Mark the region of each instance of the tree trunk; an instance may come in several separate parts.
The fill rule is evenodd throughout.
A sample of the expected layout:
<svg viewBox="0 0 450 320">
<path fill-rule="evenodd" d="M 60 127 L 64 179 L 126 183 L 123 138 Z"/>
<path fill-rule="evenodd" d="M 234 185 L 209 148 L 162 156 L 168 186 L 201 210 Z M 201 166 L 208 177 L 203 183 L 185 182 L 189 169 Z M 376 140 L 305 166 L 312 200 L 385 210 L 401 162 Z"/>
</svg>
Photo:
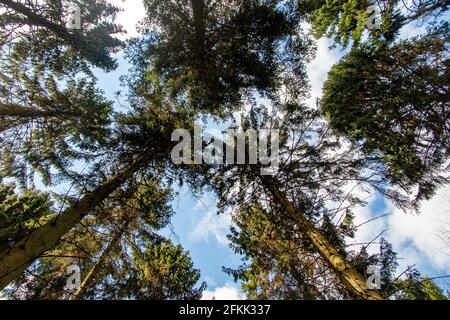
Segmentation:
<svg viewBox="0 0 450 320">
<path fill-rule="evenodd" d="M 313 225 L 313 224 L 302 215 L 279 189 L 273 179 L 265 176 L 259 176 L 259 178 L 272 195 L 275 201 L 284 208 L 292 219 L 297 222 L 302 234 L 308 238 L 322 258 L 326 261 L 330 268 L 334 270 L 351 295 L 359 299 L 370 300 L 382 300 L 383 298 L 378 292 L 368 289 L 366 279 L 347 261 Z"/>
<path fill-rule="evenodd" d="M 204 2 L 204 0 L 191 0 L 191 4 L 193 12 L 193 16 L 195 31 L 195 35 L 197 40 L 200 47 L 204 47 L 206 34 L 206 10 Z"/>
<path fill-rule="evenodd" d="M 81 284 L 80 288 L 77 290 L 73 296 L 73 300 L 80 300 L 84 295 L 86 291 L 101 269 L 101 268 L 105 263 L 111 252 L 116 246 L 121 239 L 129 224 L 129 221 L 126 221 L 123 227 L 115 233 L 114 238 L 110 242 L 101 255 L 90 270 Z"/>
<path fill-rule="evenodd" d="M 204 0 L 191 0 L 191 4 L 193 13 L 194 28 L 195 32 L 194 54 L 195 68 L 201 79 L 203 81 L 206 83 L 210 80 L 208 77 L 207 66 L 208 66 L 206 50 L 206 9 L 205 5 Z"/>
<path fill-rule="evenodd" d="M 76 204 L 63 212 L 45 224 L 31 232 L 26 238 L 20 241 L 7 251 L 0 254 L 0 291 L 4 288 L 20 275 L 37 259 L 45 252 L 55 246 L 61 238 L 81 221 L 83 217 L 99 205 L 115 190 L 127 179 L 133 175 L 136 171 L 148 162 L 149 157 L 145 156 L 140 158 L 127 168 L 118 173 L 118 174 L 84 197 Z"/>
</svg>

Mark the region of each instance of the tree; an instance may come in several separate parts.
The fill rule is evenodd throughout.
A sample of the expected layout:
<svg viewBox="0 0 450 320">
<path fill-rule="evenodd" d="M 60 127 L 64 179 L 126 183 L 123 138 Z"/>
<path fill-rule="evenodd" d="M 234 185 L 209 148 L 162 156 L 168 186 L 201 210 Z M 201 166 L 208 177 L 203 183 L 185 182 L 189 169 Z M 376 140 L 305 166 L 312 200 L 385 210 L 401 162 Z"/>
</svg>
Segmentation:
<svg viewBox="0 0 450 320">
<path fill-rule="evenodd" d="M 50 215 L 51 202 L 48 195 L 32 190 L 28 190 L 20 196 L 14 193 L 14 186 L 1 184 L 0 187 L 0 215 L 1 219 L 0 228 L 0 253 L 6 250 L 18 240 L 26 237 L 33 229 L 37 227 L 37 223 L 46 221 Z"/>
<path fill-rule="evenodd" d="M 31 182 L 36 171 L 41 174 L 45 184 L 53 184 L 52 172 L 58 171 L 67 178 L 70 165 L 73 161 L 90 160 L 87 154 L 99 145 L 105 143 L 105 138 L 109 133 L 107 128 L 111 119 L 112 103 L 104 98 L 102 93 L 96 87 L 96 82 L 89 67 L 94 66 L 109 71 L 116 67 L 116 61 L 110 56 L 121 48 L 122 44 L 114 35 L 121 32 L 121 28 L 114 24 L 114 15 L 119 9 L 103 1 L 86 0 L 65 2 L 70 6 L 76 5 L 80 8 L 81 29 L 69 28 L 70 9 L 63 7 L 63 1 L 23 1 L 5 0 L 0 2 L 2 13 L 0 20 L 0 28 L 2 36 L 0 40 L 0 140 L 2 151 L 0 162 L 2 169 L 1 177 L 14 177 L 25 187 Z"/>
<path fill-rule="evenodd" d="M 407 274 L 406 279 L 401 279 L 397 281 L 396 285 L 398 288 L 394 295 L 396 299 L 403 300 L 448 300 L 448 293 L 446 297 L 446 295 L 438 285 L 431 279 L 427 277 L 423 277 L 418 271 L 413 269 L 408 271 Z"/>
<path fill-rule="evenodd" d="M 144 249 L 144 252 L 135 252 L 134 260 L 134 264 L 130 272 L 131 274 L 124 284 L 127 292 L 125 297 L 132 297 L 136 299 L 155 300 L 165 300 L 169 299 L 184 300 L 195 300 L 200 299 L 206 284 L 202 284 L 199 288 L 194 288 L 200 277 L 200 271 L 193 268 L 193 264 L 190 258 L 180 245 L 176 246 L 169 241 L 165 241 L 157 245 L 153 245 Z"/>
<path fill-rule="evenodd" d="M 48 0 L 36 2 L 32 2 L 20 0 L 1 0 L 0 7 L 3 12 L 0 21 L 0 29 L 2 33 L 0 44 L 2 51 L 9 46 L 12 50 L 12 54 L 20 57 L 24 60 L 41 60 L 49 69 L 57 71 L 68 71 L 81 68 L 86 68 L 86 61 L 105 70 L 113 70 L 116 66 L 116 61 L 109 55 L 120 49 L 122 42 L 113 36 L 122 32 L 121 28 L 109 20 L 119 9 L 105 1 L 90 0 L 72 1 L 66 2 L 67 8 L 63 7 L 63 1 L 52 1 Z M 70 7 L 74 5 L 78 6 L 81 24 L 79 29 L 68 26 L 71 15 Z"/>
<path fill-rule="evenodd" d="M 79 192 L 75 200 L 57 215 L 46 223 L 32 231 L 30 235 L 18 241 L 6 251 L 0 254 L 0 287 L 4 287 L 21 274 L 40 256 L 55 246 L 62 237 L 79 224 L 82 219 L 105 201 L 119 188 L 140 173 L 145 172 L 150 175 L 162 174 L 173 165 L 169 161 L 171 151 L 175 144 L 169 138 L 172 132 L 178 128 L 188 128 L 192 126 L 192 120 L 180 105 L 164 96 L 164 88 L 155 84 L 161 95 L 153 95 L 147 96 L 142 99 L 131 99 L 134 111 L 127 114 L 117 114 L 117 126 L 110 137 L 103 145 L 96 148 L 96 152 L 105 151 L 95 158 L 95 162 L 90 163 L 90 167 L 85 174 L 80 174 L 73 180 Z"/>
<path fill-rule="evenodd" d="M 110 125 L 111 103 L 106 101 L 95 87 L 95 82 L 87 68 L 90 63 L 108 70 L 115 66 L 109 55 L 121 43 L 109 36 L 119 30 L 110 22 L 99 22 L 117 11 L 114 7 L 103 2 L 89 1 L 83 3 L 83 29 L 71 31 L 63 26 L 65 16 L 59 2 L 30 8 L 23 4 L 4 0 L 8 12 L 2 17 L 3 28 L 11 28 L 13 38 L 9 44 L 2 44 L 2 85 L 1 107 L 2 123 L 2 177 L 12 176 L 18 178 L 24 188 L 28 188 L 27 179 L 37 170 L 43 173 L 45 183 L 53 185 L 52 175 L 59 182 L 66 178 L 80 194 L 68 202 L 64 201 L 65 210 L 45 221 L 25 236 L 18 235 L 0 254 L 0 286 L 3 288 L 46 252 L 51 249 L 89 214 L 111 196 L 122 185 L 130 180 L 141 170 L 154 173 L 167 161 L 172 144 L 167 138 L 177 123 L 176 118 L 187 120 L 186 114 L 171 113 L 173 106 L 158 105 L 160 112 L 151 111 L 149 106 L 134 106 L 137 112 L 132 115 L 117 115 L 118 126 L 112 131 Z M 89 162 L 84 173 L 70 167 L 75 160 Z M 27 37 L 19 31 L 27 25 L 31 25 L 34 29 Z M 100 44 L 93 41 L 97 36 Z M 30 164 L 33 171 L 27 172 Z M 28 55 L 30 47 L 34 50 Z M 105 166 L 104 161 L 112 165 Z"/>
<path fill-rule="evenodd" d="M 86 291 L 92 284 L 97 278 L 101 268 L 104 267 L 107 262 L 107 260 L 110 256 L 115 247 L 116 247 L 123 236 L 129 224 L 129 220 L 126 220 L 123 226 L 119 226 L 119 230 L 115 231 L 112 238 L 97 260 L 88 272 L 84 279 L 81 283 L 80 286 L 73 295 L 74 299 L 79 300 L 85 295 Z"/>
<path fill-rule="evenodd" d="M 167 143 L 163 144 L 157 138 L 157 134 L 152 134 L 153 138 L 150 145 L 146 135 L 140 137 L 140 141 L 147 145 L 139 145 L 141 154 L 135 159 L 125 157 L 127 164 L 122 167 L 122 169 L 104 181 L 97 187 L 91 191 L 85 193 L 84 197 L 46 223 L 35 230 L 27 237 L 21 240 L 8 250 L 0 255 L 0 287 L 4 287 L 20 274 L 38 257 L 46 251 L 52 248 L 59 240 L 63 236 L 78 224 L 84 216 L 97 207 L 124 183 L 135 175 L 140 170 L 149 168 L 154 163 L 158 164 L 157 159 L 167 159 L 173 144 L 169 141 L 162 139 Z M 159 130 L 170 130 L 167 132 L 172 132 L 173 127 L 168 126 L 153 128 L 163 137 L 167 136 Z M 138 143 L 139 136 L 128 136 L 134 144 Z"/>
<path fill-rule="evenodd" d="M 21 239 L 8 249 L 0 254 L 0 289 L 4 288 L 31 265 L 37 257 L 41 256 L 46 251 L 54 247 L 61 238 L 81 221 L 82 218 L 97 206 L 101 204 L 109 195 L 137 170 L 143 165 L 142 160 L 125 169 L 96 189 L 89 193 L 72 207 L 57 215 L 48 222 L 32 231 L 29 235 Z"/>
<path fill-rule="evenodd" d="M 433 195 L 435 188 L 445 182 L 442 171 L 442 167 L 448 158 L 450 147 L 448 140 L 450 120 L 448 77 L 448 68 L 449 60 L 446 51 L 448 44 L 448 25 L 444 24 L 428 35 L 402 41 L 391 47 L 384 46 L 377 48 L 367 45 L 353 50 L 336 65 L 332 69 L 324 86 L 324 91 L 320 105 L 326 117 L 337 132 L 347 137 L 353 142 L 361 145 L 368 157 L 379 158 L 386 166 L 386 175 L 392 183 L 401 187 L 410 193 L 413 186 L 420 186 L 415 200 L 428 199 Z"/>
<path fill-rule="evenodd" d="M 311 23 L 313 27 L 313 31 L 316 37 L 326 36 L 332 38 L 336 44 L 347 47 L 351 41 L 353 46 L 358 46 L 367 34 L 373 43 L 393 42 L 396 38 L 401 27 L 411 22 L 433 18 L 436 20 L 448 10 L 450 3 L 448 0 L 429 0 L 415 1 L 411 3 L 398 0 L 383 0 L 379 1 L 359 0 L 324 0 L 320 1 L 308 0 L 298 2 L 298 9 L 302 15 L 306 17 Z M 375 27 L 375 22 L 379 22 L 379 26 Z"/>
<path fill-rule="evenodd" d="M 364 279 L 345 259 L 327 239 L 302 215 L 288 199 L 279 188 L 279 181 L 274 181 L 271 179 L 259 176 L 254 174 L 253 170 L 244 174 L 251 175 L 250 181 L 258 180 L 274 200 L 276 204 L 284 208 L 288 215 L 297 222 L 303 233 L 307 235 L 317 251 L 327 262 L 329 268 L 334 270 L 341 279 L 347 286 L 354 296 L 361 298 L 367 298 L 380 299 L 378 294 L 367 289 Z M 204 23 L 200 23 L 198 18 L 194 17 L 194 31 L 194 40 L 192 41 L 198 48 L 198 39 L 202 38 L 204 42 L 206 37 L 199 35 L 199 30 L 203 32 L 205 28 Z M 194 72 L 201 75 L 205 74 L 205 67 L 209 70 L 214 69 L 209 62 L 206 66 L 200 67 L 193 62 Z M 193 1 L 193 13 L 204 12 L 206 5 L 194 7 L 200 3 Z M 199 82 L 202 87 L 207 87 L 211 81 L 207 82 L 203 76 L 199 76 Z M 287 95 L 290 102 L 300 95 Z M 156 25 L 164 23 L 165 19 L 152 18 L 157 20 Z M 295 85 L 291 84 L 286 86 L 288 93 Z M 304 81 L 302 87 L 298 90 L 293 92 L 305 93 L 302 90 L 305 85 Z M 172 50 L 169 52 L 182 52 L 180 48 Z M 161 16 L 166 17 L 157 10 L 157 17 Z M 178 66 L 182 63 L 176 63 L 171 61 L 173 66 Z M 219 185 L 227 184 L 220 181 L 215 180 Z M 294 108 L 299 106 L 292 103 L 290 106 Z M 182 35 L 182 32 L 172 33 L 178 35 Z M 276 84 L 267 88 L 276 88 Z M 188 103 L 190 102 L 191 96 L 188 96 Z M 168 39 L 165 43 L 172 43 Z M 276 104 L 278 99 L 274 98 Z M 197 50 L 202 50 L 200 46 Z M 144 92 L 149 91 L 144 88 Z M 232 188 L 228 184 L 227 188 Z M 193 49 L 194 54 L 197 51 Z M 198 8 L 198 12 L 194 9 Z M 201 111 L 201 108 L 196 109 Z M 164 24 L 162 28 L 164 31 Z M 222 195 L 219 190 L 219 194 Z"/>
<path fill-rule="evenodd" d="M 296 82 L 300 91 L 304 88 L 305 70 L 303 63 L 311 57 L 310 40 L 301 33 L 297 16 L 290 6 L 283 6 L 277 1 L 243 1 L 215 2 L 204 0 L 181 1 L 177 0 L 163 1 L 145 0 L 147 15 L 144 25 L 145 37 L 136 43 L 143 51 L 145 64 L 138 65 L 140 69 L 154 70 L 166 80 L 166 84 L 171 88 L 172 95 L 186 100 L 192 109 L 214 115 L 227 116 L 231 111 L 239 108 L 243 98 L 249 98 L 256 91 L 269 95 L 274 94 L 287 82 Z M 297 88 L 293 85 L 289 88 Z"/>
<path fill-rule="evenodd" d="M 297 227 L 294 221 L 286 219 L 278 212 L 267 212 L 260 204 L 256 205 L 238 213 L 233 217 L 236 227 L 232 227 L 229 237 L 232 246 L 237 254 L 243 255 L 246 263 L 235 269 L 225 268 L 223 270 L 240 282 L 249 299 L 317 300 L 326 299 L 348 299 L 352 296 L 334 272 L 330 272 L 326 262 L 314 249 Z M 349 250 L 346 243 L 358 232 L 352 222 L 353 217 L 351 211 L 346 211 L 345 220 L 337 225 L 326 219 L 318 229 L 329 238 L 334 238 L 333 244 L 342 252 L 346 252 L 346 259 L 352 263 L 361 274 L 366 274 L 370 267 L 379 268 L 381 278 L 379 291 L 384 299 L 413 300 L 421 299 L 440 300 L 447 300 L 446 296 L 433 280 L 422 276 L 415 270 L 409 270 L 404 278 L 396 275 L 398 267 L 397 256 L 388 242 L 382 238 L 380 242 L 380 249 L 378 254 L 368 255 L 366 249 L 371 243 L 365 244 L 359 249 Z"/>
<path fill-rule="evenodd" d="M 145 1 L 149 17 L 144 24 L 143 37 L 132 42 L 128 53 L 134 68 L 128 77 L 130 110 L 127 114 L 111 112 L 111 106 L 95 88 L 95 83 L 80 78 L 91 78 L 89 64 L 109 65 L 96 51 L 92 57 L 84 49 L 85 40 L 93 45 L 92 38 L 84 38 L 86 31 L 72 31 L 65 39 L 60 31 L 64 20 L 58 12 L 55 19 L 40 10 L 40 18 L 9 0 L 1 0 L 43 32 L 31 33 L 32 37 L 14 40 L 1 77 L 5 88 L 0 100 L 4 117 L 4 133 L 13 133 L 3 160 L 2 176 L 17 176 L 16 171 L 26 171 L 28 163 L 51 176 L 53 169 L 57 168 L 56 180 L 71 181 L 76 193 L 60 197 L 62 208 L 42 224 L 8 243 L 8 249 L 0 253 L 0 289 L 13 282 L 24 297 L 65 298 L 74 294 L 62 291 L 64 267 L 76 260 L 87 273 L 77 298 L 143 298 L 147 299 L 198 298 L 204 287 L 194 288 L 200 276 L 185 251 L 153 232 L 155 225 L 166 225 L 169 218 L 166 203 L 156 187 L 140 189 L 148 176 L 160 181 L 187 183 L 195 190 L 210 188 L 218 193 L 221 208 L 232 207 L 239 215 L 235 221 L 244 229 L 233 233 L 234 248 L 250 256 L 251 265 L 230 273 L 249 283 L 247 289 L 255 297 L 383 299 L 383 294 L 368 288 L 364 268 L 374 261 L 382 261 L 385 279 L 390 279 L 393 255 L 386 244 L 380 257 L 371 257 L 363 250 L 355 256 L 345 247 L 344 236 L 351 236 L 351 227 L 335 221 L 341 214 L 350 225 L 352 206 L 365 203 L 343 189 L 352 183 L 378 191 L 404 208 L 412 204 L 391 185 L 394 175 L 386 172 L 383 158 L 368 156 L 367 148 L 361 143 L 345 144 L 321 118 L 320 112 L 306 107 L 302 101 L 309 90 L 305 64 L 312 57 L 313 45 L 299 27 L 301 16 L 295 2 L 265 1 L 248 1 L 214 2 L 203 0 L 181 1 Z M 268 128 L 271 137 L 278 128 L 281 134 L 281 160 L 279 170 L 272 176 L 262 175 L 262 164 L 194 166 L 190 164 L 175 166 L 169 157 L 175 144 L 170 139 L 172 132 L 179 128 L 192 130 L 194 118 L 211 115 L 222 120 L 249 105 L 252 110 L 241 127 L 256 129 Z M 40 46 L 33 37 L 41 37 L 44 45 L 49 35 L 57 38 L 54 46 Z M 387 40 L 384 46 L 374 42 L 374 47 L 392 54 L 395 45 Z M 266 98 L 274 113 L 256 107 L 258 98 Z M 44 127 L 43 142 L 36 138 L 35 124 Z M 24 132 L 30 137 L 24 147 L 15 138 Z M 67 52 L 72 61 L 63 67 L 59 63 Z M 146 211 L 159 208 L 151 218 L 139 209 L 143 205 Z M 73 167 L 75 160 L 86 164 L 85 171 Z M 13 15 L 5 15 L 6 27 L 13 23 Z M 37 51 L 29 56 L 25 54 L 30 47 Z M 259 242 L 253 242 L 252 235 L 256 231 Z M 442 74 L 432 72 L 429 80 Z M 260 256 L 260 248 L 267 249 L 264 256 Z M 56 122 L 57 132 L 48 124 Z M 101 50 L 110 52 L 106 43 Z M 408 52 L 405 44 L 400 54 Z M 428 183 L 438 183 L 434 176 Z M 286 250 L 296 253 L 287 257 Z M 386 281 L 386 292 L 392 289 Z M 330 202 L 339 206 L 330 209 Z M 10 101 L 8 92 L 15 93 Z M 56 284 L 48 280 L 57 277 Z M 429 42 L 438 46 L 439 40 Z M 423 51 L 431 47 L 424 44 Z"/>
<path fill-rule="evenodd" d="M 328 263 L 328 267 L 332 269 L 336 269 L 337 273 L 345 280 L 350 289 L 357 296 L 366 298 L 371 297 L 378 299 L 377 294 L 364 289 L 358 292 L 358 288 L 365 288 L 365 281 L 351 266 L 346 264 L 345 260 L 341 258 L 337 259 L 331 259 L 336 253 L 334 247 L 330 244 L 322 236 L 309 222 L 296 212 L 293 206 L 289 204 L 277 188 L 270 190 L 271 182 L 261 178 L 262 184 L 271 191 L 268 191 L 274 195 L 277 203 L 285 206 L 285 209 L 289 212 L 290 216 L 301 220 L 296 220 L 301 226 L 304 232 L 310 234 L 310 240 L 316 241 L 315 246 L 321 254 L 325 255 Z M 205 67 L 200 67 L 193 62 L 194 71 L 199 74 L 205 74 Z M 204 87 L 209 85 L 209 82 L 206 82 L 204 77 L 200 77 L 199 81 L 200 85 Z M 194 38 L 199 39 L 198 29 L 204 30 L 203 25 L 201 28 L 197 28 L 197 32 Z M 303 86 L 304 88 L 306 83 L 302 82 L 302 87 L 298 90 L 292 92 L 302 92 Z M 293 99 L 299 96 L 297 95 L 288 95 L 288 98 Z M 288 93 L 294 86 L 291 82 L 291 86 L 287 86 Z M 140 87 L 143 92 L 149 92 L 148 88 Z M 198 41 L 193 40 L 193 43 L 198 46 Z M 207 65 L 209 71 L 211 64 L 207 64 Z M 172 63 L 172 65 L 181 65 L 176 63 Z M 179 32 L 174 34 L 178 35 L 182 33 Z M 195 30 L 199 25 L 193 27 Z M 173 50 L 170 52 L 177 52 L 177 50 Z M 166 41 L 166 43 L 170 43 L 170 41 Z M 275 89 L 275 86 L 270 87 Z M 193 97 L 188 96 L 188 99 Z M 201 111 L 201 108 L 196 109 Z M 201 12 L 203 9 L 199 8 Z M 165 16 L 158 14 L 158 16 Z M 259 177 L 252 177 L 257 179 Z M 196 19 L 194 16 L 194 22 Z M 145 59 L 140 59 L 141 61 Z"/>
<path fill-rule="evenodd" d="M 10 298 L 27 299 L 186 299 L 198 299 L 205 285 L 195 288 L 199 278 L 199 271 L 194 269 L 188 254 L 179 246 L 175 246 L 169 241 L 157 235 L 157 231 L 167 226 L 173 213 L 169 203 L 172 199 L 172 190 L 156 178 L 149 178 L 145 175 L 137 175 L 140 177 L 131 180 L 123 187 L 117 189 L 102 206 L 98 207 L 89 214 L 72 230 L 63 237 L 54 248 L 48 251 L 16 280 L 5 292 Z M 81 268 L 82 280 L 81 287 L 72 291 L 65 287 L 68 276 L 65 271 L 69 265 L 77 265 Z"/>
<path fill-rule="evenodd" d="M 331 226 L 324 221 L 332 221 L 335 216 L 327 207 L 327 201 L 338 202 L 362 203 L 358 198 L 345 194 L 342 187 L 349 183 L 358 183 L 366 187 L 373 186 L 388 197 L 394 198 L 401 204 L 402 196 L 380 187 L 384 180 L 383 173 L 377 163 L 362 157 L 358 148 L 344 147 L 324 123 L 319 120 L 319 114 L 315 111 L 288 104 L 278 106 L 278 113 L 267 114 L 254 108 L 246 121 L 243 122 L 243 128 L 267 128 L 280 130 L 280 168 L 272 177 L 261 174 L 262 164 L 252 165 L 247 161 L 245 165 L 226 164 L 211 170 L 211 186 L 218 194 L 221 206 L 234 208 L 239 211 L 248 210 L 255 203 L 261 203 L 265 211 L 279 214 L 281 219 L 294 222 L 298 233 L 313 252 L 322 258 L 328 271 L 333 272 L 345 287 L 349 296 L 360 299 L 382 299 L 378 293 L 368 289 L 364 275 L 347 258 L 347 252 L 341 249 L 340 241 L 320 225 Z M 289 110 L 289 117 L 284 115 Z"/>
<path fill-rule="evenodd" d="M 330 270 L 325 262 L 316 252 L 309 242 L 302 234 L 294 221 L 286 217 L 280 212 L 266 212 L 259 203 L 254 206 L 239 212 L 233 216 L 234 225 L 229 236 L 230 241 L 236 253 L 244 256 L 246 263 L 235 270 L 225 268 L 224 271 L 231 275 L 237 280 L 241 280 L 243 289 L 249 299 L 277 299 L 297 300 L 334 299 L 347 297 L 345 290 L 334 273 Z"/>
<path fill-rule="evenodd" d="M 24 186 L 33 181 L 35 172 L 40 173 L 44 183 L 48 185 L 52 184 L 56 172 L 66 176 L 70 176 L 69 170 L 71 162 L 92 159 L 92 151 L 105 143 L 110 132 L 112 103 L 104 98 L 101 92 L 95 88 L 95 81 L 84 78 L 79 79 L 71 78 L 63 85 L 59 84 L 59 80 L 52 75 L 37 72 L 31 75 L 24 71 L 11 69 L 11 65 L 1 66 L 13 72 L 0 93 L 0 142 L 2 149 L 0 157 L 1 177 L 14 177 Z"/>
</svg>

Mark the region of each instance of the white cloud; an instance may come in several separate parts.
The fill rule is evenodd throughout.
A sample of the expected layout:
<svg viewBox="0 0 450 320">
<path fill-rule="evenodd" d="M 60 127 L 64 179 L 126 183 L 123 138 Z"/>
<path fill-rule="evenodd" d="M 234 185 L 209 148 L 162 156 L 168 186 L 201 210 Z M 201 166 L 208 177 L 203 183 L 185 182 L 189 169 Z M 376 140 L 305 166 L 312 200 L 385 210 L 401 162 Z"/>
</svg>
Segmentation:
<svg viewBox="0 0 450 320">
<path fill-rule="evenodd" d="M 206 275 L 204 277 L 203 275 L 203 280 L 201 281 L 207 282 L 205 283 L 209 286 L 215 287 L 217 284 L 217 283 L 213 277 Z"/>
<path fill-rule="evenodd" d="M 225 236 L 228 234 L 231 223 L 231 215 L 226 213 L 218 215 L 215 211 L 208 211 L 201 219 L 200 221 L 196 223 L 193 229 L 189 235 L 191 241 L 204 241 L 208 242 L 212 238 L 220 244 L 224 246 L 228 246 L 228 240 Z"/>
<path fill-rule="evenodd" d="M 137 25 L 145 16 L 145 11 L 144 4 L 142 0 L 124 0 L 120 1 L 114 0 L 109 0 L 107 1 L 123 9 L 124 10 L 117 14 L 116 23 L 123 26 L 127 33 L 122 35 L 118 37 L 122 39 L 127 39 L 138 35 Z"/>
<path fill-rule="evenodd" d="M 316 100 L 322 96 L 322 89 L 324 81 L 327 79 L 328 72 L 329 72 L 334 64 L 338 62 L 343 55 L 344 51 L 337 49 L 330 49 L 332 42 L 326 38 L 322 38 L 317 41 L 317 53 L 315 58 L 312 62 L 308 64 L 307 68 L 308 76 L 310 81 L 311 87 L 311 96 L 308 100 L 308 105 L 315 107 Z"/>
<path fill-rule="evenodd" d="M 224 285 L 226 286 L 216 288 L 214 291 L 206 291 L 203 293 L 202 300 L 214 300 L 212 299 L 219 300 L 243 300 L 243 298 L 240 294 L 237 288 L 233 285 L 229 283 L 228 283 Z"/>
<path fill-rule="evenodd" d="M 400 248 L 400 253 L 405 249 L 417 251 L 417 254 L 427 259 L 432 266 L 441 270 L 450 270 L 450 243 L 442 235 L 450 233 L 448 221 L 450 194 L 450 186 L 446 186 L 438 191 L 434 198 L 422 204 L 420 215 L 406 214 L 390 205 L 394 215 L 389 216 L 387 220 L 389 228 L 388 238 L 393 244 L 395 248 Z M 403 256 L 404 259 L 410 260 L 407 256 Z"/>
<path fill-rule="evenodd" d="M 375 218 L 388 214 L 387 216 L 369 222 L 358 228 L 355 238 L 349 243 L 367 243 L 379 235 L 382 231 L 387 230 L 382 236 L 393 245 L 393 250 L 398 253 L 399 272 L 404 271 L 409 266 L 415 265 L 419 270 L 426 274 L 428 271 L 440 274 L 450 270 L 450 245 L 449 241 L 450 227 L 450 217 L 448 219 L 450 195 L 450 185 L 438 191 L 434 198 L 423 203 L 419 214 L 405 213 L 388 202 L 387 207 L 379 211 L 374 211 L 374 202 L 378 199 L 373 196 L 368 200 L 369 206 L 355 210 L 355 226 Z M 376 242 L 367 249 L 370 254 L 378 253 L 379 247 Z M 432 270 L 423 270 L 431 266 Z"/>
</svg>

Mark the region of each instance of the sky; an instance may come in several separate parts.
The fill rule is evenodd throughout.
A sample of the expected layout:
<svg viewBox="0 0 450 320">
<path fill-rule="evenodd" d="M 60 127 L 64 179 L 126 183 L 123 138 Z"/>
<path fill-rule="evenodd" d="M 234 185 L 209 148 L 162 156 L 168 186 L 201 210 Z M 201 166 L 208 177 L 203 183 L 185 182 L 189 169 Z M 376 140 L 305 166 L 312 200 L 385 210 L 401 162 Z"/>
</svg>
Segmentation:
<svg viewBox="0 0 450 320">
<path fill-rule="evenodd" d="M 400 266 L 398 270 L 402 272 L 409 266 L 415 266 L 424 274 L 431 277 L 440 277 L 450 274 L 450 244 L 443 239 L 442 235 L 446 232 L 450 232 L 450 185 L 438 191 L 433 199 L 423 203 L 419 215 L 406 214 L 376 194 L 368 195 L 369 206 L 355 210 L 356 226 L 376 217 L 382 217 L 362 226 L 358 231 L 354 243 L 368 242 L 384 231 L 383 236 L 393 244 L 393 248 L 398 254 Z M 228 275 L 222 272 L 222 267 L 236 267 L 241 264 L 240 258 L 228 246 L 227 236 L 231 223 L 230 215 L 217 215 L 214 196 L 208 193 L 197 198 L 183 187 L 173 204 L 176 213 L 173 219 L 171 230 L 163 232 L 176 243 L 181 243 L 185 249 L 189 251 L 196 268 L 200 269 L 202 276 L 201 281 L 205 281 L 208 286 L 203 299 L 226 299 L 235 300 L 245 298 L 239 287 Z M 325 39 L 319 39 L 316 59 L 308 65 L 308 72 L 312 89 L 309 103 L 314 103 L 321 95 L 322 84 L 326 80 L 328 71 L 346 53 L 339 49 L 330 49 L 330 42 Z M 136 23 L 144 17 L 145 11 L 141 0 L 132 0 L 119 5 L 125 9 L 117 17 L 117 22 L 127 30 L 127 35 L 122 35 L 123 40 L 137 35 Z M 116 71 L 106 74 L 100 71 L 95 72 L 100 86 L 111 100 L 116 100 L 114 93 L 121 90 L 119 76 L 126 74 L 129 67 L 122 55 L 118 54 L 119 67 Z M 402 31 L 405 37 L 424 31 L 409 27 Z M 438 281 L 446 290 L 450 290 L 449 277 Z M 369 252 L 376 253 L 378 249 L 376 245 L 369 247 Z M 447 226 L 447 230 L 440 230 L 443 225 Z"/>
</svg>

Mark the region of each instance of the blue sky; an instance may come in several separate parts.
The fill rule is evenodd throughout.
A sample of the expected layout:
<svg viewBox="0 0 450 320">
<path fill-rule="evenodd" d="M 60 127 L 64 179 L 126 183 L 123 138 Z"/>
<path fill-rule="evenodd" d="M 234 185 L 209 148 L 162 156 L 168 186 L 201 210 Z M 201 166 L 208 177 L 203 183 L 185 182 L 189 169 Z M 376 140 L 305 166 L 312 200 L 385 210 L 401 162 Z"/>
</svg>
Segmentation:
<svg viewBox="0 0 450 320">
<path fill-rule="evenodd" d="M 359 231 L 354 242 L 368 242 L 385 229 L 384 237 L 393 244 L 394 250 L 398 252 L 401 273 L 407 266 L 415 265 L 424 274 L 434 277 L 450 274 L 450 244 L 445 242 L 439 235 L 443 232 L 450 232 L 449 208 L 450 202 L 450 188 L 446 187 L 438 192 L 432 200 L 423 204 L 420 215 L 405 214 L 377 195 L 369 195 L 369 207 L 356 209 L 356 224 L 362 223 L 375 217 L 390 214 L 362 227 Z M 173 220 L 173 229 L 163 231 L 166 235 L 189 251 L 196 267 L 202 271 L 202 280 L 207 282 L 208 288 L 204 298 L 217 298 L 236 299 L 240 298 L 239 286 L 227 275 L 222 272 L 222 266 L 235 267 L 240 264 L 240 257 L 236 256 L 228 246 L 226 238 L 230 224 L 230 217 L 226 215 L 218 216 L 215 207 L 215 197 L 210 194 L 205 194 L 199 199 L 194 197 L 189 191 L 183 188 L 173 203 L 176 214 Z M 310 102 L 313 103 L 321 94 L 321 87 L 332 65 L 345 53 L 338 49 L 329 50 L 330 43 L 322 38 L 318 43 L 318 51 L 316 59 L 308 66 L 309 75 L 312 88 Z M 99 71 L 95 72 L 99 82 L 99 86 L 111 100 L 116 101 L 115 92 L 126 89 L 120 87 L 119 77 L 127 73 L 129 66 L 119 54 L 119 67 L 116 71 L 106 74 Z M 118 16 L 118 22 L 124 25 L 130 36 L 136 35 L 134 24 L 145 14 L 140 0 L 126 3 L 125 11 Z M 403 31 L 405 36 L 415 34 L 422 30 L 409 27 Z M 449 278 L 439 280 L 440 285 L 450 291 Z M 440 230 L 443 221 L 449 228 Z M 369 249 L 376 253 L 376 245 Z"/>
<path fill-rule="evenodd" d="M 173 186 L 178 195 L 173 202 L 173 208 L 176 213 L 172 221 L 172 228 L 165 229 L 162 233 L 176 243 L 182 244 L 185 249 L 189 251 L 196 268 L 200 269 L 202 274 L 202 280 L 207 283 L 209 292 L 205 295 L 219 296 L 224 295 L 233 298 L 238 298 L 239 294 L 231 278 L 222 272 L 222 266 L 235 267 L 240 264 L 240 257 L 236 256 L 228 246 L 226 238 L 230 224 L 230 216 L 217 216 L 215 204 L 215 196 L 207 192 L 199 198 L 191 193 L 186 187 L 181 188 Z M 98 70 L 94 72 L 98 80 L 98 87 L 104 91 L 107 98 L 115 102 L 116 107 L 126 102 L 124 97 L 117 99 L 116 91 L 126 92 L 126 88 L 122 87 L 119 78 L 127 73 L 130 66 L 120 53 L 117 57 L 119 66 L 115 71 L 108 73 Z"/>
</svg>

